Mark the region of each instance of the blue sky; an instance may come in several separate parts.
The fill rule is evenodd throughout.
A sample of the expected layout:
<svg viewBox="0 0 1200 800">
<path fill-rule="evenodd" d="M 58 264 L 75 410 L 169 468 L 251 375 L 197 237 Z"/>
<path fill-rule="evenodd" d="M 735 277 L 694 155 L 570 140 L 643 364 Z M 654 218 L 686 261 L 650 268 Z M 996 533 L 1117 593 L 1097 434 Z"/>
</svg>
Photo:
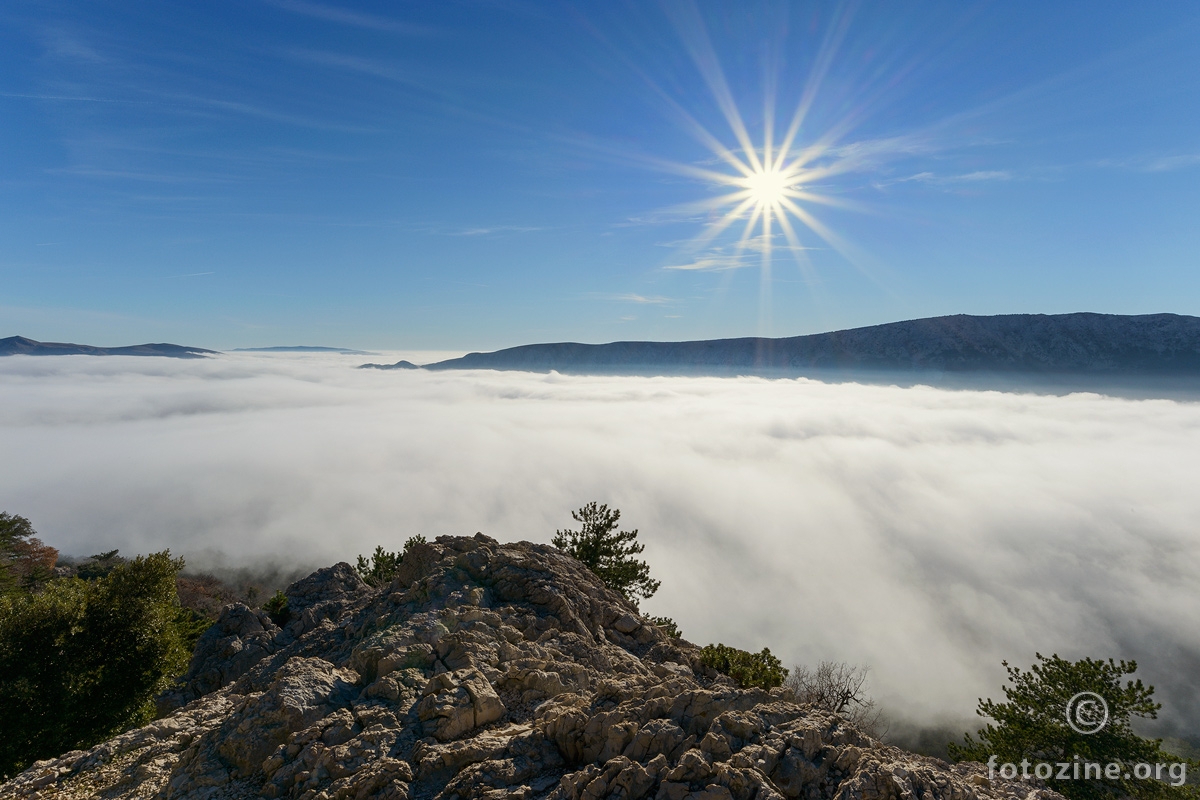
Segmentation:
<svg viewBox="0 0 1200 800">
<path fill-rule="evenodd" d="M 1200 9 L 1193 3 L 624 3 L 484 2 L 388 3 L 251 0 L 158 4 L 9 1 L 0 8 L 0 334 L 104 344 L 165 341 L 215 347 L 316 343 L 369 348 L 487 349 L 535 341 L 704 338 L 760 334 L 782 336 L 949 313 L 1200 312 Z M 752 233 L 739 252 L 743 221 L 704 241 L 722 213 L 695 207 L 723 189 L 688 169 L 727 170 L 699 129 L 747 159 L 722 109 L 722 80 L 755 149 L 761 147 L 771 106 L 777 143 L 803 96 L 810 101 L 795 142 L 815 167 L 804 206 L 826 236 L 794 221 L 797 242 Z M 768 281 L 764 281 L 762 250 L 773 247 Z"/>
</svg>

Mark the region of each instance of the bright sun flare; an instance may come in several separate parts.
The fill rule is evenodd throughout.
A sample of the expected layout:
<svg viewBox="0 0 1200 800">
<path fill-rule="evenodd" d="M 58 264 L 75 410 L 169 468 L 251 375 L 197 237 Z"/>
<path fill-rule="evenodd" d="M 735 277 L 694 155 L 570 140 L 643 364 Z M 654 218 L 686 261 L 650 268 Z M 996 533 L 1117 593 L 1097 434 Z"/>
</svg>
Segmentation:
<svg viewBox="0 0 1200 800">
<path fill-rule="evenodd" d="M 793 258 L 810 287 L 820 283 L 807 253 L 815 242 L 802 243 L 801 236 L 812 235 L 861 269 L 861 253 L 816 217 L 812 210 L 816 205 L 854 209 L 855 205 L 822 189 L 833 177 L 862 168 L 863 157 L 838 141 L 850 129 L 850 119 L 835 124 L 818 137 L 802 136 L 807 118 L 836 45 L 821 54 L 806 83 L 790 120 L 778 138 L 774 89 L 767 91 L 761 123 L 761 139 L 752 139 L 698 12 L 683 9 L 675 22 L 735 141 L 726 143 L 662 90 L 658 90 L 685 129 L 716 157 L 707 163 L 681 163 L 654 159 L 658 167 L 699 179 L 720 191 L 702 200 L 677 206 L 674 211 L 691 215 L 699 212 L 706 217 L 703 231 L 683 247 L 692 263 L 679 269 L 734 269 L 751 266 L 751 259 L 761 265 L 760 320 L 768 321 L 773 250 L 783 250 Z M 742 228 L 735 242 L 726 240 L 724 236 L 734 226 Z"/>
<path fill-rule="evenodd" d="M 787 190 L 791 188 L 789 177 L 779 170 L 771 169 L 756 172 L 738 182 L 744 186 L 759 208 L 766 207 L 777 207 L 787 195 Z"/>
<path fill-rule="evenodd" d="M 689 245 L 698 251 L 710 245 L 739 220 L 745 224 L 732 253 L 726 251 L 726 263 L 739 267 L 747 250 L 760 253 L 764 281 L 769 282 L 773 249 L 783 249 L 791 254 L 808 279 L 813 277 L 798 230 L 797 222 L 838 251 L 844 251 L 844 244 L 805 207 L 812 204 L 845 205 L 812 189 L 813 183 L 842 171 L 844 165 L 831 156 L 828 145 L 818 143 L 801 149 L 793 147 L 804 111 L 797 112 L 782 141 L 774 145 L 768 132 L 760 147 L 753 146 L 735 107 L 729 106 L 729 122 L 741 146 L 736 150 L 720 145 L 715 136 L 705 133 L 704 140 L 730 171 L 724 172 L 704 167 L 677 165 L 676 170 L 731 190 L 702 201 L 685 205 L 680 209 L 721 214 L 708 223 L 704 232 Z"/>
</svg>

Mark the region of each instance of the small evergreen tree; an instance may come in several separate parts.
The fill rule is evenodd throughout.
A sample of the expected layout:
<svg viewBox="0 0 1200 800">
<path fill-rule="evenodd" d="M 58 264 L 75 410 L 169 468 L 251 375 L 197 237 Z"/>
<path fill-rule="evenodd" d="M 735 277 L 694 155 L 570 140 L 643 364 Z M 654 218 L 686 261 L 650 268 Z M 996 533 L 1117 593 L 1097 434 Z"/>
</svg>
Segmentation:
<svg viewBox="0 0 1200 800">
<path fill-rule="evenodd" d="M 417 534 L 407 538 L 402 552 L 389 552 L 384 550 L 382 546 L 377 546 L 374 553 L 369 561 L 360 554 L 357 558 L 356 570 L 365 583 L 374 587 L 382 586 L 390 582 L 395 576 L 405 555 L 417 544 L 426 542 L 425 536 Z"/>
<path fill-rule="evenodd" d="M 399 552 L 389 552 L 384 550 L 382 546 L 377 546 L 374 553 L 369 561 L 360 554 L 357 558 L 356 570 L 364 582 L 373 587 L 379 587 L 391 581 L 401 562 L 403 554 Z"/>
<path fill-rule="evenodd" d="M 567 530 L 557 531 L 552 541 L 553 545 L 579 560 L 601 579 L 605 585 L 621 594 L 636 606 L 639 598 L 649 598 L 659 589 L 660 582 L 649 577 L 649 564 L 631 557 L 643 552 L 645 546 L 637 542 L 638 531 L 617 531 L 621 511 L 591 502 L 577 511 L 572 511 L 572 517 L 582 526 L 579 531 Z"/>
<path fill-rule="evenodd" d="M 1035 654 L 1038 661 L 1027 673 L 1003 661 L 1011 686 L 1002 687 L 1008 702 L 979 701 L 977 715 L 995 720 L 977 732 L 978 739 L 966 734 L 962 745 L 951 743 L 948 748 L 952 760 L 986 761 L 994 754 L 998 761 L 1016 764 L 1021 761 L 1059 763 L 1081 761 L 1103 764 L 1118 763 L 1123 765 L 1117 778 L 1047 779 L 1047 785 L 1072 800 L 1096 800 L 1119 797 L 1151 798 L 1196 797 L 1195 787 L 1185 786 L 1175 787 L 1159 780 L 1135 778 L 1134 765 L 1180 762 L 1162 750 L 1160 740 L 1148 740 L 1135 734 L 1130 725 L 1132 717 L 1155 718 L 1161 705 L 1153 700 L 1153 687 L 1144 685 L 1140 679 L 1121 683 L 1122 677 L 1136 672 L 1136 662 L 1084 659 L 1076 662 Z M 1108 708 L 1108 723 L 1093 733 L 1082 733 L 1072 728 L 1067 715 L 1069 702 L 1083 691 L 1101 696 Z"/>
<path fill-rule="evenodd" d="M 285 625 L 289 620 L 291 616 L 289 605 L 289 600 L 282 590 L 277 590 L 273 596 L 264 604 L 263 609 L 275 624 L 281 626 Z"/>
<path fill-rule="evenodd" d="M 673 639 L 678 639 L 682 638 L 682 633 L 675 621 L 671 618 L 663 616 L 649 616 L 649 621 L 660 628 L 669 637 Z"/>
</svg>

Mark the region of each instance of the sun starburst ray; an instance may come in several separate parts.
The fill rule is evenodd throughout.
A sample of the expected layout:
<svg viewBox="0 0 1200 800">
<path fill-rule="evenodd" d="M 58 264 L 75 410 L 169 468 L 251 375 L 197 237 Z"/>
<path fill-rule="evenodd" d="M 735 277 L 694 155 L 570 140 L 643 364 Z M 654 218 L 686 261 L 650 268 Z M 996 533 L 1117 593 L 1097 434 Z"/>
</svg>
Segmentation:
<svg viewBox="0 0 1200 800">
<path fill-rule="evenodd" d="M 786 215 L 780 215 L 779 220 L 780 226 L 789 244 L 789 248 L 806 284 L 810 287 L 816 285 L 817 279 L 811 260 L 808 256 L 807 251 L 799 239 Z"/>
<path fill-rule="evenodd" d="M 763 84 L 761 118 L 754 120 L 757 143 L 753 142 L 746 118 L 742 116 L 696 4 L 688 0 L 669 6 L 672 19 L 727 128 L 723 138 L 715 135 L 657 86 L 653 87 L 670 111 L 683 120 L 687 132 L 715 156 L 715 160 L 684 165 L 659 165 L 673 172 L 702 180 L 718 191 L 712 197 L 674 207 L 679 212 L 711 214 L 700 234 L 685 247 L 699 268 L 723 271 L 722 285 L 728 287 L 736 267 L 751 266 L 747 251 L 754 251 L 760 264 L 760 330 L 765 330 L 771 315 L 772 262 L 777 249 L 788 249 L 811 290 L 820 288 L 815 266 L 801 240 L 820 240 L 874 280 L 864 262 L 870 260 L 816 217 L 808 208 L 819 205 L 838 209 L 863 210 L 848 199 L 827 194 L 817 187 L 842 175 L 871 169 L 878 158 L 878 142 L 846 142 L 850 131 L 857 126 L 886 86 L 882 83 L 870 97 L 862 97 L 815 137 L 807 135 L 817 100 L 846 37 L 853 8 L 836 13 L 813 60 L 796 105 L 790 116 L 777 116 L 777 86 L 769 69 Z M 737 221 L 744 221 L 739 236 L 734 232 Z"/>
<path fill-rule="evenodd" d="M 740 219 L 750 209 L 754 202 L 752 198 L 748 198 L 716 222 L 711 224 L 707 230 L 693 241 L 690 249 L 697 250 L 707 246 L 735 222 Z"/>
</svg>

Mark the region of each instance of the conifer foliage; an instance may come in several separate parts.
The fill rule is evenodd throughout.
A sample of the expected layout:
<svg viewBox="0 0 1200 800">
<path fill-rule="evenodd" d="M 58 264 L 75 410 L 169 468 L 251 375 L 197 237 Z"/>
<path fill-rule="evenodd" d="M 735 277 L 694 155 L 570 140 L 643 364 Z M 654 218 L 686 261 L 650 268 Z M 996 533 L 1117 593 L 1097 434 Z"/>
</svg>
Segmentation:
<svg viewBox="0 0 1200 800">
<path fill-rule="evenodd" d="M 977 715 L 995 720 L 978 731 L 976 738 L 966 734 L 963 744 L 950 743 L 948 750 L 954 760 L 986 761 L 994 756 L 999 762 L 1072 764 L 1076 761 L 1122 765 L 1113 775 L 1059 778 L 1057 771 L 1046 783 L 1071 800 L 1105 800 L 1118 797 L 1132 797 L 1141 800 L 1200 797 L 1195 786 L 1167 784 L 1159 773 L 1148 779 L 1138 774 L 1137 764 L 1159 765 L 1185 761 L 1163 752 L 1160 741 L 1143 738 L 1134 732 L 1131 722 L 1134 717 L 1155 719 L 1161 705 L 1153 699 L 1154 689 L 1138 680 L 1121 680 L 1137 670 L 1136 662 L 1085 658 L 1074 663 L 1055 654 L 1047 658 L 1039 653 L 1028 672 L 1003 662 L 1010 685 L 1002 687 L 1007 701 L 979 700 Z M 1084 692 L 1104 699 L 1105 717 L 1095 732 L 1073 726 L 1067 713 L 1073 700 Z M 1188 762 L 1193 771 L 1200 763 Z"/>
<path fill-rule="evenodd" d="M 620 511 L 594 501 L 571 513 L 574 520 L 580 524 L 580 530 L 557 530 L 552 541 L 553 545 L 579 560 L 598 576 L 608 587 L 621 594 L 636 606 L 639 598 L 649 598 L 659 589 L 660 582 L 649 577 L 649 564 L 633 557 L 643 552 L 645 546 L 637 541 L 638 531 L 618 531 Z"/>
</svg>

